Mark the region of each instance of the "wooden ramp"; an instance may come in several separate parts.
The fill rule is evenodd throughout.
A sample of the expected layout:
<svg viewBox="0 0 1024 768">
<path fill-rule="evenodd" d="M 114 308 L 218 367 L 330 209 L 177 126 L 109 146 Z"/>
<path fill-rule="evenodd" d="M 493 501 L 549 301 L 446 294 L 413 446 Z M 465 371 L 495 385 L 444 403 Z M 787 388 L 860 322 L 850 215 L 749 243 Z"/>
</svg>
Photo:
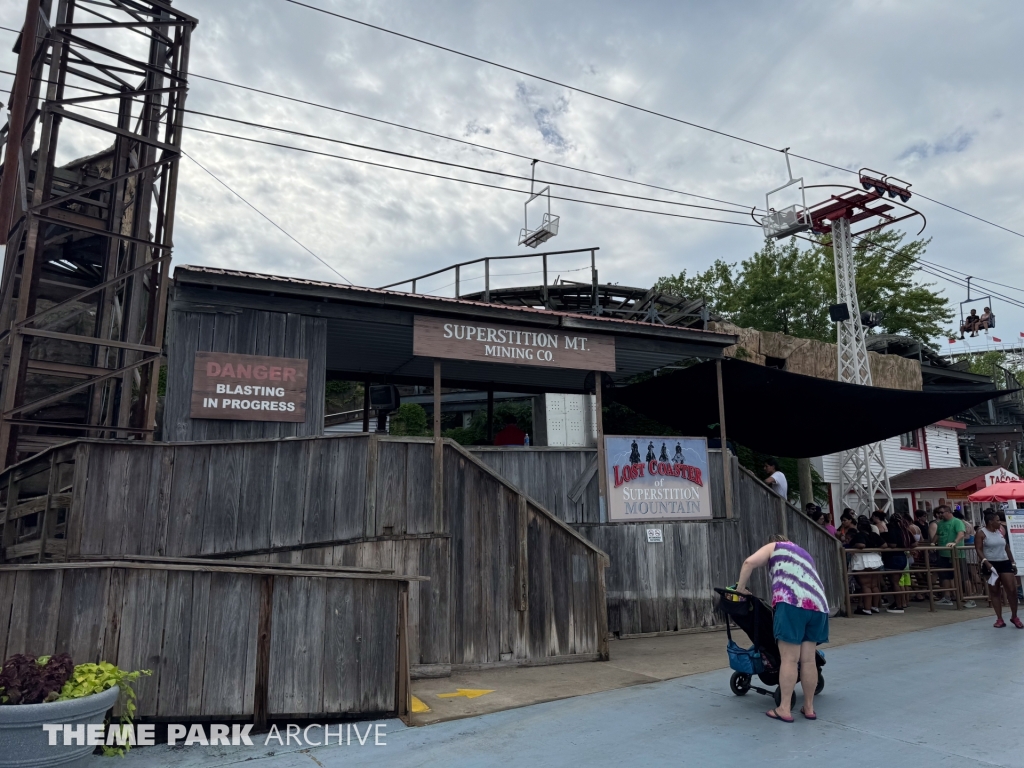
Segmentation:
<svg viewBox="0 0 1024 768">
<path fill-rule="evenodd" d="M 609 555 L 607 602 L 609 631 L 622 637 L 714 628 L 725 622 L 716 610 L 714 587 L 727 586 L 737 580 L 743 559 L 768 541 L 772 534 L 783 533 L 810 552 L 815 559 L 831 606 L 835 610 L 842 606 L 844 570 L 839 542 L 732 459 L 734 518 L 726 519 L 721 450 L 709 450 L 710 489 L 714 519 L 702 521 L 631 523 L 602 523 L 599 513 L 595 449 L 567 448 L 474 447 L 470 450 L 495 471 L 564 520 Z M 766 597 L 768 586 L 764 570 L 755 572 L 750 588 Z M 661 528 L 662 543 L 647 542 L 646 528 Z"/>
<path fill-rule="evenodd" d="M 608 558 L 595 545 L 453 441 L 361 435 L 199 443 L 137 443 L 82 440 L 60 446 L 0 474 L 5 562 L 59 561 L 140 556 L 236 559 L 257 562 L 368 568 L 430 578 L 410 585 L 408 649 L 414 675 L 445 675 L 453 668 L 585 661 L 607 658 L 604 570 Z"/>
</svg>

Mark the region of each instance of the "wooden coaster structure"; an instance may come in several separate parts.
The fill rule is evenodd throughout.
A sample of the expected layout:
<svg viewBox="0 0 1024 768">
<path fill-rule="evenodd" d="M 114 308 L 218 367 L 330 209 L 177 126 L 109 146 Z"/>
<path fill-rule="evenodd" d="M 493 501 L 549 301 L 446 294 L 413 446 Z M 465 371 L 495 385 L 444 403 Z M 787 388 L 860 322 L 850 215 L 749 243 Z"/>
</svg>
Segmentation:
<svg viewBox="0 0 1024 768">
<path fill-rule="evenodd" d="M 161 0 L 28 0 L 24 25 L 16 48 L 19 58 L 11 102 L 0 194 L 0 228 L 6 248 L 0 293 L 0 347 L 3 363 L 0 403 L 0 461 L 4 467 L 60 442 L 77 437 L 153 438 L 163 338 L 190 39 L 196 20 Z M 97 154 L 62 164 L 72 146 L 106 147 Z"/>
</svg>

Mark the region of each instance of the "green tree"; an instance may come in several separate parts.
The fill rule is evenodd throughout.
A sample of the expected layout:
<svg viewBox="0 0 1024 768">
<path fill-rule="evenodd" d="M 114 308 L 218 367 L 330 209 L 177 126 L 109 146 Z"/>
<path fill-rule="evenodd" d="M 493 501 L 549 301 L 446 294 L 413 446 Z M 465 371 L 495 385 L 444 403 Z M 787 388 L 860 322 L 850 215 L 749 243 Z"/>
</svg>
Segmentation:
<svg viewBox="0 0 1024 768">
<path fill-rule="evenodd" d="M 426 411 L 422 406 L 416 403 L 402 403 L 395 414 L 391 416 L 389 423 L 389 434 L 399 436 L 428 436 L 432 433 L 428 428 Z"/>
<path fill-rule="evenodd" d="M 834 258 L 829 240 L 804 248 L 793 238 L 784 243 L 768 239 L 762 249 L 737 265 L 717 260 L 706 270 L 690 276 L 684 271 L 678 275 L 661 278 L 656 284 L 657 289 L 689 297 L 703 296 L 710 312 L 742 326 L 831 342 L 835 340 L 835 328 L 828 316 L 828 307 L 836 302 Z M 903 243 L 904 235 L 895 230 L 868 235 L 856 241 L 854 256 L 859 303 L 862 311 L 882 312 L 883 324 L 870 332 L 902 333 L 924 341 L 945 334 L 944 325 L 954 317 L 946 298 L 933 290 L 933 285 L 915 281 L 915 264 L 927 247 L 928 241 L 919 240 Z"/>
</svg>

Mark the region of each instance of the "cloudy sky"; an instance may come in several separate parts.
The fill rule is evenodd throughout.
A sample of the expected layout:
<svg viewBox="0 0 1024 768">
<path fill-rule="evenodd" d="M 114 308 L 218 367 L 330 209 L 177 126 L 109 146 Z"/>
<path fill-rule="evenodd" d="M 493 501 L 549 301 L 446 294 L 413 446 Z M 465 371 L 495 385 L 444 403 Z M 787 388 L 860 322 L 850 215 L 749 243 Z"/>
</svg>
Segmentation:
<svg viewBox="0 0 1024 768">
<path fill-rule="evenodd" d="M 311 0 L 315 5 L 679 118 L 851 169 L 868 166 L 913 182 L 914 191 L 1024 233 L 1024 108 L 1019 33 L 1024 26 L 1024 4 L 1017 2 L 728 2 L 537 2 L 501 3 Z M 764 205 L 764 193 L 787 179 L 782 155 L 275 0 L 180 0 L 175 4 L 200 19 L 192 45 L 191 71 L 536 158 L 749 206 Z M 190 131 L 183 148 L 350 281 L 375 287 L 481 256 L 529 252 L 517 246 L 525 196 Z M 738 262 L 761 246 L 759 229 L 555 201 L 562 227 L 550 250 L 598 246 L 601 280 L 645 287 L 664 274 L 703 269 L 717 258 Z M 335 275 L 189 160 L 182 160 L 174 261 L 339 281 Z M 529 161 L 195 78 L 187 102 L 192 109 L 520 176 L 529 175 Z M 1023 288 L 1024 238 L 918 198 L 932 241 L 926 259 L 983 278 Z M 519 190 L 530 183 L 189 115 L 188 125 Z M 540 164 L 538 178 L 681 203 L 725 206 Z M 673 213 L 750 223 L 748 216 L 562 189 L 563 196 Z M 794 159 L 792 170 L 812 184 L 851 183 L 846 173 Z M 995 299 L 1000 338 L 1008 342 L 1024 330 L 1024 312 Z M 585 279 L 589 257 L 567 256 L 552 265 L 554 274 Z M 24 0 L 0 0 L 0 24 L 21 27 Z M 537 260 L 507 263 L 503 273 L 539 270 Z M 939 282 L 954 305 L 965 299 L 963 286 Z M 420 286 L 450 293 L 450 276 Z M 0 68 L 13 70 L 14 56 L 5 42 Z M 1023 302 L 1024 290 L 996 289 Z M 519 283 L 535 277 L 520 275 L 494 279 Z"/>
</svg>

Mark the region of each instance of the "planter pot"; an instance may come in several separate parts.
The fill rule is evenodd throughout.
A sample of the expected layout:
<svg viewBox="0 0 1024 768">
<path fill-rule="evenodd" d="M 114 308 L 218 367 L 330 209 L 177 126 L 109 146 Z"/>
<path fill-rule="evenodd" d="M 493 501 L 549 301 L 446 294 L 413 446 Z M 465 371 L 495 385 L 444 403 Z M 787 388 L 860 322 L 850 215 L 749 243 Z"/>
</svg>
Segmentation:
<svg viewBox="0 0 1024 768">
<path fill-rule="evenodd" d="M 117 701 L 120 688 L 116 686 L 104 692 L 73 700 L 27 705 L 0 705 L 0 768 L 29 768 L 56 766 L 67 768 L 90 765 L 95 746 L 81 745 L 64 746 L 63 734 L 57 734 L 57 746 L 49 746 L 49 734 L 42 729 L 43 724 L 99 724 L 103 722 L 105 714 Z"/>
</svg>

